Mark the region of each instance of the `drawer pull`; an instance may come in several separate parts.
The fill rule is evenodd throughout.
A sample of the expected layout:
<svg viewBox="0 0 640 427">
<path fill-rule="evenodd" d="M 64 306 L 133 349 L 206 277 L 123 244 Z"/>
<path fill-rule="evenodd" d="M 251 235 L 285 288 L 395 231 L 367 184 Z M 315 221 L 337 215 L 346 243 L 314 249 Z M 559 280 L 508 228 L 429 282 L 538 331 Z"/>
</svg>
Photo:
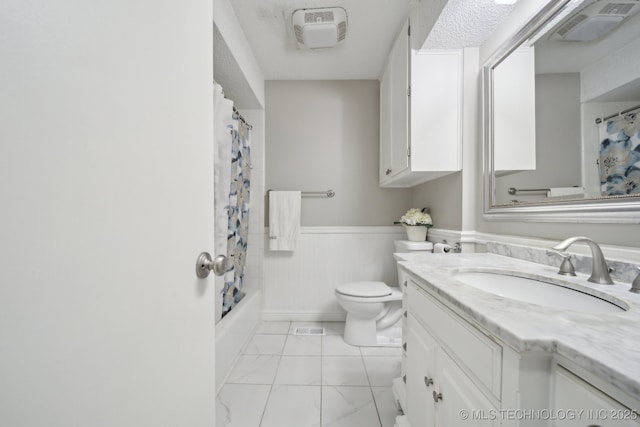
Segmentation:
<svg viewBox="0 0 640 427">
<path fill-rule="evenodd" d="M 428 386 L 433 385 L 433 379 L 431 378 L 429 378 L 425 376 L 424 379 L 424 380 L 426 387 L 430 387 Z"/>
<path fill-rule="evenodd" d="M 404 383 L 406 384 L 406 376 L 405 374 L 402 378 Z"/>
<path fill-rule="evenodd" d="M 404 287 L 406 288 L 408 286 L 408 282 L 406 279 L 404 282 Z"/>
<path fill-rule="evenodd" d="M 402 346 L 403 349 L 406 353 L 407 349 L 407 343 L 405 342 Z"/>
<path fill-rule="evenodd" d="M 404 317 L 407 318 L 408 316 L 407 310 L 405 310 L 404 313 Z"/>
<path fill-rule="evenodd" d="M 443 398 L 442 393 L 438 393 L 435 391 L 433 391 L 433 398 L 436 403 L 440 400 L 444 399 Z"/>
</svg>

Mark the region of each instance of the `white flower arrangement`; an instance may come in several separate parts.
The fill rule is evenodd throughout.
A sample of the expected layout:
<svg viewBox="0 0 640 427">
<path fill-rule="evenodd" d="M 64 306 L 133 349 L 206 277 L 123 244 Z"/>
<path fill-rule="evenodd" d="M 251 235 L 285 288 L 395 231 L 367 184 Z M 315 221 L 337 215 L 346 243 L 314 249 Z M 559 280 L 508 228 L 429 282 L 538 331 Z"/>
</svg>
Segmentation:
<svg viewBox="0 0 640 427">
<path fill-rule="evenodd" d="M 433 224 L 431 216 L 427 213 L 415 208 L 411 208 L 400 219 L 400 221 L 394 223 L 396 224 L 411 225 L 421 225 L 430 228 L 434 225 Z"/>
</svg>

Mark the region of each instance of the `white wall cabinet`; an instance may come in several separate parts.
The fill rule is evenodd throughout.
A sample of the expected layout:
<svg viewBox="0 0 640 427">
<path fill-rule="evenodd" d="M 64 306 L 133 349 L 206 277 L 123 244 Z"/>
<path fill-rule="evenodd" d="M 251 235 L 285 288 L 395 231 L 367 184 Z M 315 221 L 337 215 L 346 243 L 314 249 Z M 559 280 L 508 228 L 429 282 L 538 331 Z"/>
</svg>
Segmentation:
<svg viewBox="0 0 640 427">
<path fill-rule="evenodd" d="M 460 170 L 462 86 L 462 52 L 458 50 L 418 51 L 410 48 L 410 32 L 408 22 L 400 32 L 393 46 L 381 79 L 380 92 L 380 187 L 410 187 Z"/>
</svg>

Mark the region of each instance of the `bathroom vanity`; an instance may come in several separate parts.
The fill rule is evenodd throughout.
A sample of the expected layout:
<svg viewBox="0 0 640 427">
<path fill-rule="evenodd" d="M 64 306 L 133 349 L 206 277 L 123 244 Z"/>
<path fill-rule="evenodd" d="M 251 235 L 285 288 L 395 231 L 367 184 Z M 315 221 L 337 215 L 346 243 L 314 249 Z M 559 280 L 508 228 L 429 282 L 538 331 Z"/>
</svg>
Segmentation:
<svg viewBox="0 0 640 427">
<path fill-rule="evenodd" d="M 412 427 L 477 425 L 490 426 L 640 426 L 640 295 L 628 292 L 629 284 L 605 285 L 590 284 L 584 274 L 569 278 L 557 275 L 557 268 L 504 256 L 488 254 L 474 254 L 415 256 L 405 253 L 399 261 L 401 286 L 405 286 L 406 319 L 403 332 L 406 345 L 403 362 L 403 373 L 406 382 L 403 409 Z M 489 274 L 488 283 L 495 283 L 498 276 L 516 281 L 531 281 L 535 286 L 550 287 L 550 293 L 534 304 L 527 299 L 537 297 L 525 289 L 514 297 L 502 297 L 498 291 L 480 287 L 464 278 L 464 272 L 478 275 Z M 596 300 L 593 307 L 573 300 L 571 293 Z M 552 297 L 557 290 L 570 293 L 565 296 Z"/>
</svg>

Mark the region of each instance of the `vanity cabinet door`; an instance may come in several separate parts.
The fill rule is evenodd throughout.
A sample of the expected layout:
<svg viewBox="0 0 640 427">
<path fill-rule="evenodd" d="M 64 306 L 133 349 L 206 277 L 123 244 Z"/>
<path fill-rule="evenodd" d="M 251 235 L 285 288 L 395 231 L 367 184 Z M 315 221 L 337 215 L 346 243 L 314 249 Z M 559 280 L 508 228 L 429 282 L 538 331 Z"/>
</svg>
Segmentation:
<svg viewBox="0 0 640 427">
<path fill-rule="evenodd" d="M 556 366 L 553 375 L 554 388 L 553 399 L 554 414 L 566 414 L 566 416 L 559 416 L 552 422 L 555 427 L 584 427 L 588 426 L 601 427 L 640 427 L 640 407 L 633 410 L 625 406 L 562 367 Z"/>
<path fill-rule="evenodd" d="M 410 313 L 407 320 L 408 327 L 406 332 L 407 342 L 406 373 L 407 407 L 406 414 L 412 427 L 429 427 L 434 426 L 434 401 L 431 396 L 433 389 L 435 366 L 435 352 L 436 342 Z"/>
<path fill-rule="evenodd" d="M 459 425 L 470 426 L 497 426 L 500 422 L 499 415 L 491 403 L 480 390 L 444 350 L 440 349 L 436 356 L 436 365 L 438 369 L 438 375 L 431 397 L 435 404 L 435 426 L 454 426 Z"/>
</svg>

